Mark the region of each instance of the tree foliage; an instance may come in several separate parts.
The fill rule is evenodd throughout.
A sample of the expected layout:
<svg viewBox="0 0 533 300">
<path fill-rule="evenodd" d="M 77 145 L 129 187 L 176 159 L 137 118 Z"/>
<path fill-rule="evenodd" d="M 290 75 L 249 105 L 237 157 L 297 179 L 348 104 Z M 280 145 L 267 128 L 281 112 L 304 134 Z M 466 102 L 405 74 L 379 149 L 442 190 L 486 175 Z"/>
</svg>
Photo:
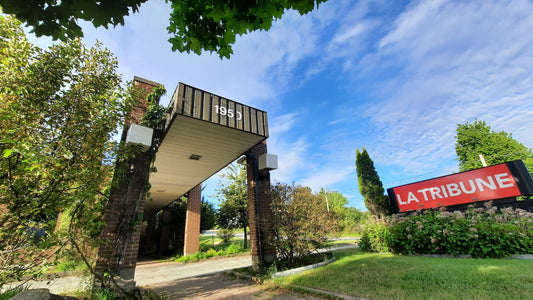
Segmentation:
<svg viewBox="0 0 533 300">
<path fill-rule="evenodd" d="M 364 147 L 362 152 L 357 149 L 356 154 L 356 165 L 358 180 L 359 190 L 364 199 L 365 205 L 370 213 L 380 218 L 391 213 L 391 209 L 388 196 L 384 194 L 384 190 L 383 185 L 375 168 L 373 162 L 365 148 Z"/>
<path fill-rule="evenodd" d="M 488 165 L 493 165 L 517 159 L 522 159 L 525 163 L 530 173 L 533 173 L 533 151 L 514 139 L 511 134 L 504 131 L 498 132 L 492 131 L 490 126 L 480 120 L 476 120 L 472 123 L 458 124 L 455 147 L 459 164 L 460 171 L 465 171 L 482 167 L 482 164 L 478 154 L 482 154 L 485 160 Z"/>
<path fill-rule="evenodd" d="M 216 214 L 217 212 L 213 204 L 207 201 L 206 201 L 202 198 L 201 212 L 200 231 L 204 231 L 207 230 L 212 229 L 215 227 L 216 223 Z"/>
<path fill-rule="evenodd" d="M 241 228 L 244 230 L 244 242 L 247 246 L 247 240 L 248 212 L 247 179 L 247 173 L 245 165 L 233 164 L 228 167 L 228 172 L 220 176 L 226 181 L 219 183 L 218 196 L 221 202 L 217 216 L 217 224 L 222 228 L 232 229 Z"/>
<path fill-rule="evenodd" d="M 298 186 L 292 186 L 281 183 L 277 183 L 271 186 L 274 238 L 273 244 L 280 260 L 290 267 L 296 265 L 300 259 L 316 251 L 326 242 L 328 235 L 336 231 L 337 221 L 337 215 L 332 211 L 328 212 L 321 194 L 313 194 L 310 188 Z"/>
<path fill-rule="evenodd" d="M 334 212 L 338 217 L 338 228 L 339 232 L 351 233 L 351 234 L 355 233 L 359 234 L 362 229 L 361 222 L 365 220 L 366 214 L 360 210 L 354 207 L 345 206 L 349 203 L 348 202 L 347 198 L 337 191 L 327 191 L 321 188 L 320 194 L 326 204 L 323 204 L 328 208 L 328 202 L 330 211 Z"/>
<path fill-rule="evenodd" d="M 165 0 L 172 5 L 172 11 L 170 15 L 170 23 L 167 29 L 171 36 L 169 40 L 174 51 L 200 54 L 202 50 L 218 53 L 219 56 L 229 58 L 233 51 L 231 46 L 235 41 L 237 35 L 241 35 L 258 30 L 269 30 L 275 20 L 280 19 L 286 10 L 293 9 L 303 15 L 311 11 L 321 3 L 328 0 L 257 0 L 253 1 L 233 0 L 224 1 L 214 0 Z M 0 5 L 6 13 L 13 14 L 22 21 L 26 22 L 38 36 L 46 35 L 56 39 L 66 40 L 68 38 L 79 37 L 83 35 L 81 28 L 75 21 L 80 20 L 91 21 L 95 27 L 113 25 L 124 24 L 124 16 L 129 15 L 129 10 L 137 12 L 140 6 L 145 0 L 116 0 L 82 1 L 41 0 L 37 3 L 29 1 L 11 0 L 0 0 Z"/>
<path fill-rule="evenodd" d="M 26 271 L 26 266 L 33 270 L 45 261 L 44 250 L 59 242 L 59 233 L 54 230 L 59 213 L 68 210 L 71 217 L 86 221 L 84 231 L 85 235 L 95 235 L 101 224 L 102 197 L 106 181 L 111 177 L 112 168 L 108 165 L 114 145 L 110 141 L 132 105 L 130 94 L 121 88 L 121 77 L 116 73 L 117 62 L 110 52 L 99 44 L 87 49 L 80 40 L 73 40 L 41 50 L 27 41 L 19 22 L 10 17 L 0 16 L 0 119 L 0 222 L 0 251 L 2 258 L 0 286 L 7 277 L 16 278 Z M 40 243 L 35 243 L 33 238 L 35 230 L 46 231 Z M 21 266 L 17 268 L 6 267 L 14 265 Z"/>
</svg>

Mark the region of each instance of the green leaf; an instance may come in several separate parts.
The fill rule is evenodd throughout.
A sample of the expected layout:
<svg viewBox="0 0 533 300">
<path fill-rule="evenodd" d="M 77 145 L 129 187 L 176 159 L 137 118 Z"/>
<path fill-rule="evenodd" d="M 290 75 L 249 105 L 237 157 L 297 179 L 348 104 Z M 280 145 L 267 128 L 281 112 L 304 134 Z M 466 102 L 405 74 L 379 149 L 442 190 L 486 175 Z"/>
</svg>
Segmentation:
<svg viewBox="0 0 533 300">
<path fill-rule="evenodd" d="M 12 155 L 13 151 L 12 149 L 5 149 L 3 152 L 3 157 L 6 158 L 10 157 Z"/>
</svg>

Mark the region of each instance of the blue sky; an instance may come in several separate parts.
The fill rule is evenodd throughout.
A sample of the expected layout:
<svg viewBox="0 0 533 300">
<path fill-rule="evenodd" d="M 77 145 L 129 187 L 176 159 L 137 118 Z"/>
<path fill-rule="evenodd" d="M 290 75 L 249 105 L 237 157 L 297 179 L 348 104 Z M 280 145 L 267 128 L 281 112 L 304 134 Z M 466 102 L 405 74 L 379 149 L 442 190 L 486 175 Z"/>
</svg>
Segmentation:
<svg viewBox="0 0 533 300">
<path fill-rule="evenodd" d="M 169 92 L 161 102 L 166 105 L 179 81 L 267 111 L 269 115 L 270 137 L 268 141 L 269 152 L 279 156 L 279 169 L 270 173 L 273 180 L 310 186 L 316 191 L 323 187 L 329 190 L 337 190 L 347 197 L 351 206 L 364 209 L 363 200 L 358 191 L 355 164 L 356 149 L 367 149 L 386 188 L 447 174 L 458 171 L 454 147 L 456 124 L 478 119 L 486 121 L 494 130 L 510 132 L 519 141 L 529 147 L 533 145 L 533 2 L 524 0 L 512 1 L 371 1 L 331 0 L 304 17 L 290 10 L 268 31 L 256 32 L 237 38 L 232 59 L 220 60 L 216 54 L 205 53 L 200 55 L 172 52 L 166 30 L 170 8 L 162 1 L 151 0 L 141 6 L 140 11 L 125 18 L 125 25 L 107 30 L 83 23 L 86 43 L 91 46 L 97 38 L 118 57 L 120 72 L 126 81 L 138 76 L 164 84 Z M 207 181 L 206 198 L 211 201 L 220 178 L 215 177 Z M 50 43 L 47 38 L 31 39 L 42 47 Z"/>
</svg>

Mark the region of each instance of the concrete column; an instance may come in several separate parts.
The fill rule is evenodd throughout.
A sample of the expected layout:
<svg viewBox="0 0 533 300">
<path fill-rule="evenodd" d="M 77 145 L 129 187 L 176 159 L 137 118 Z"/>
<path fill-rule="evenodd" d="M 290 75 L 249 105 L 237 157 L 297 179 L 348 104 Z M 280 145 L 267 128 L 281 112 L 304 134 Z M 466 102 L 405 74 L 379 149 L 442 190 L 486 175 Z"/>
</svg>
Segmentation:
<svg viewBox="0 0 533 300">
<path fill-rule="evenodd" d="M 185 228 L 185 236 L 184 251 L 184 255 L 191 255 L 199 251 L 200 228 L 201 212 L 201 184 L 199 184 L 190 191 L 187 203 L 186 221 Z"/>
<path fill-rule="evenodd" d="M 273 239 L 273 217 L 271 208 L 270 179 L 270 174 L 268 170 L 258 170 L 258 157 L 263 154 L 267 154 L 267 145 L 265 140 L 252 148 L 247 153 L 247 171 L 248 193 L 248 212 L 250 232 L 251 251 L 253 267 L 256 268 L 271 264 L 276 259 L 276 252 L 269 242 Z"/>
</svg>

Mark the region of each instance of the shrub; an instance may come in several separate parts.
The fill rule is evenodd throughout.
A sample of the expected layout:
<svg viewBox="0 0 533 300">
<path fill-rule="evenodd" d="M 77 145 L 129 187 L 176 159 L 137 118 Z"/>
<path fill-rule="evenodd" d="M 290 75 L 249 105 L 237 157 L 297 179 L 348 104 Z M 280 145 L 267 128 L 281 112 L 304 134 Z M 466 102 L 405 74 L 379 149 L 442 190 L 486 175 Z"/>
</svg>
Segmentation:
<svg viewBox="0 0 533 300">
<path fill-rule="evenodd" d="M 500 210 L 492 206 L 492 202 L 487 202 L 484 208 L 471 208 L 465 212 L 457 211 L 453 212 L 429 210 L 407 214 L 399 214 L 392 217 L 387 224 L 381 223 L 373 223 L 365 228 L 361 241 L 361 250 L 380 252 L 389 250 L 394 253 L 407 254 L 430 254 L 471 255 L 475 257 L 501 257 L 516 254 L 528 254 L 533 253 L 533 214 L 520 209 L 505 208 Z"/>
<path fill-rule="evenodd" d="M 222 228 L 224 229 L 220 229 L 217 231 L 217 235 L 221 240 L 222 238 L 222 243 L 229 243 L 233 238 L 235 236 L 234 231 L 233 229 Z"/>
<path fill-rule="evenodd" d="M 336 213 L 332 212 L 328 212 L 320 194 L 313 194 L 310 188 L 288 185 L 279 183 L 271 187 L 274 237 L 270 244 L 276 249 L 278 257 L 278 267 L 291 267 L 298 264 L 306 256 L 317 251 L 327 240 L 328 234 L 336 231 L 337 225 Z"/>
<path fill-rule="evenodd" d="M 369 221 L 364 228 L 359 245 L 362 250 L 368 252 L 389 252 L 388 242 L 391 234 L 388 227 L 386 223 L 382 221 Z"/>
</svg>

